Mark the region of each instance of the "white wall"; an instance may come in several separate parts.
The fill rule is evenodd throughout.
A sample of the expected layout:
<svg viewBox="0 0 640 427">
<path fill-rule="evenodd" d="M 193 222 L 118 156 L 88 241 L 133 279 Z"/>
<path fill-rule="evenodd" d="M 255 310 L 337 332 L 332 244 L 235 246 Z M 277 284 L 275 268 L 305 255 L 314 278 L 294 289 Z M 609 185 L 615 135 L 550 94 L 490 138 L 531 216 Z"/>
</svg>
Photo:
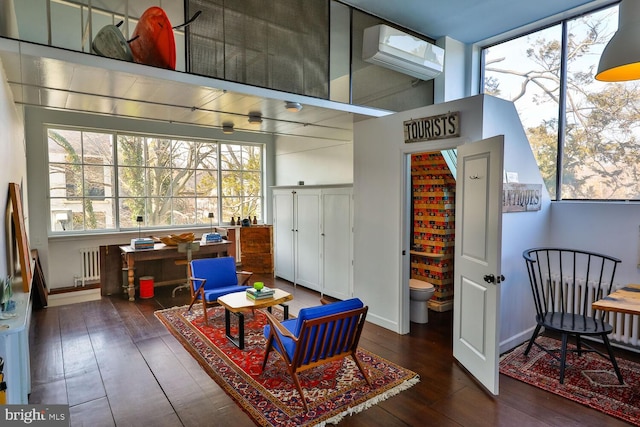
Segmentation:
<svg viewBox="0 0 640 427">
<path fill-rule="evenodd" d="M 504 213 L 502 219 L 502 250 L 501 271 L 507 280 L 501 284 L 500 341 L 500 352 L 506 351 L 529 339 L 535 325 L 535 311 L 527 273 L 522 253 L 526 249 L 544 244 L 546 240 L 546 230 L 549 224 L 550 199 L 516 110 L 512 103 L 494 97 L 485 97 L 485 109 L 483 130 L 484 136 L 505 134 L 504 155 L 504 169 L 508 172 L 517 172 L 520 183 L 541 184 L 543 191 L 542 210 L 537 212 Z"/>
<path fill-rule="evenodd" d="M 0 124 L 0 156 L 2 163 L 0 170 L 0 186 L 5 189 L 0 192 L 0 204 L 5 207 L 3 217 L 3 231 L 11 219 L 6 216 L 8 212 L 7 207 L 10 203 L 9 198 L 8 183 L 13 182 L 20 184 L 24 196 L 23 205 L 25 220 L 25 226 L 27 231 L 31 222 L 29 215 L 29 206 L 26 196 L 28 190 L 26 180 L 26 160 L 23 116 L 22 111 L 16 108 L 4 69 L 4 65 L 0 60 Z M 6 240 L 6 232 L 0 232 L 0 278 L 4 278 L 12 272 L 7 260 L 10 246 L 14 243 Z"/>
<path fill-rule="evenodd" d="M 615 284 L 620 285 L 635 283 L 640 283 L 640 271 L 638 267 L 640 260 L 640 205 L 636 202 L 632 203 L 590 202 L 563 202 L 552 203 L 551 209 L 550 224 L 546 237 L 549 243 L 554 246 L 589 250 L 614 256 L 620 258 L 621 262 L 616 273 Z"/>
<path fill-rule="evenodd" d="M 353 141 L 334 141 L 319 139 L 279 136 L 276 139 L 275 157 L 276 167 L 275 182 L 277 186 L 298 185 L 298 181 L 304 181 L 305 185 L 319 185 L 353 183 Z"/>
<path fill-rule="evenodd" d="M 434 79 L 434 103 L 436 104 L 462 98 L 469 95 L 465 79 L 467 75 L 465 66 L 466 62 L 466 45 L 452 38 L 446 36 L 437 40 L 435 44 L 446 50 L 445 51 L 444 72 Z"/>
</svg>

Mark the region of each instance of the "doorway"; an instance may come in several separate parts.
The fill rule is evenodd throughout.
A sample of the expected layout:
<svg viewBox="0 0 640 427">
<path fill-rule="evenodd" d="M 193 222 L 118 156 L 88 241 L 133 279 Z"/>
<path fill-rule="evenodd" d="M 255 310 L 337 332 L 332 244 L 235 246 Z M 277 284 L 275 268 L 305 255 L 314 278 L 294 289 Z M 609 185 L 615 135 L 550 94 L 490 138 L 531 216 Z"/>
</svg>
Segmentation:
<svg viewBox="0 0 640 427">
<path fill-rule="evenodd" d="M 456 189 L 455 170 L 456 149 L 409 153 L 407 157 L 408 164 L 409 218 L 409 267 L 407 285 L 409 279 L 430 283 L 434 288 L 434 294 L 427 304 L 429 311 L 442 312 L 449 311 L 453 308 L 455 221 L 455 193 Z"/>
</svg>

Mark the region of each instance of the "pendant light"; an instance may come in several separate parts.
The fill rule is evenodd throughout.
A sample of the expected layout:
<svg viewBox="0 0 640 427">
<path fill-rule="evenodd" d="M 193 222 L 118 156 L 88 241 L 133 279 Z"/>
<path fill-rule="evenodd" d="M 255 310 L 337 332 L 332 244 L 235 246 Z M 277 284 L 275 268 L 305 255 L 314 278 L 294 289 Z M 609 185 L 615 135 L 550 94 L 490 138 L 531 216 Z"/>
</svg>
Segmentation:
<svg viewBox="0 0 640 427">
<path fill-rule="evenodd" d="M 595 78 L 600 81 L 613 82 L 626 81 L 640 79 L 640 1 L 636 0 L 622 0 L 619 6 L 619 22 L 618 29 L 603 51 Z"/>
</svg>

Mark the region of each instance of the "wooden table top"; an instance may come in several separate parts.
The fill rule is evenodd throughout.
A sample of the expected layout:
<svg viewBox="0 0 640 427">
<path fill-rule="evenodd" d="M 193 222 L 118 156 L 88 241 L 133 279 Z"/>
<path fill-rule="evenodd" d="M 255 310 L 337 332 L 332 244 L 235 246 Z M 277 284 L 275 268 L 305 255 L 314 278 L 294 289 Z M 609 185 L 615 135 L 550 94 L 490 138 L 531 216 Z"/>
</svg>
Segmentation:
<svg viewBox="0 0 640 427">
<path fill-rule="evenodd" d="M 251 299 L 246 295 L 246 291 L 236 292 L 222 296 L 217 301 L 218 303 L 227 309 L 232 312 L 236 312 L 248 309 L 258 309 L 270 307 L 276 305 L 292 300 L 293 296 L 287 292 L 276 288 L 273 298 L 268 298 L 256 300 Z"/>
<path fill-rule="evenodd" d="M 602 299 L 595 301 L 592 305 L 593 308 L 605 311 L 611 311 L 632 314 L 640 314 L 640 284 L 630 284 L 618 289 Z"/>
</svg>

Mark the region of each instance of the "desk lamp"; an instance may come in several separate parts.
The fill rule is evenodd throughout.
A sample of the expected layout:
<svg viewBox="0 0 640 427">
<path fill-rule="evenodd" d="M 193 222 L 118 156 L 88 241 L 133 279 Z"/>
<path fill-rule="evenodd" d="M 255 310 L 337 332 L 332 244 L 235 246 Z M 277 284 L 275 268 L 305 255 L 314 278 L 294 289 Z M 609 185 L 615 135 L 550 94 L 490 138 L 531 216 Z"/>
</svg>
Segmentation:
<svg viewBox="0 0 640 427">
<path fill-rule="evenodd" d="M 138 239 L 141 239 L 141 224 L 143 221 L 143 216 L 137 216 L 136 221 L 138 224 L 138 228 L 139 234 Z"/>
<path fill-rule="evenodd" d="M 131 239 L 131 246 L 134 250 L 153 249 L 154 247 L 154 243 L 153 239 L 149 238 L 141 238 L 141 225 L 144 219 L 143 216 L 137 216 L 136 221 L 138 224 L 138 238 Z"/>
<path fill-rule="evenodd" d="M 214 215 L 213 211 L 208 213 L 208 217 L 210 220 L 210 233 L 203 234 L 202 239 L 202 243 L 214 243 L 221 242 L 222 238 L 220 234 L 216 232 L 214 234 L 213 229 L 213 221 Z"/>
</svg>

